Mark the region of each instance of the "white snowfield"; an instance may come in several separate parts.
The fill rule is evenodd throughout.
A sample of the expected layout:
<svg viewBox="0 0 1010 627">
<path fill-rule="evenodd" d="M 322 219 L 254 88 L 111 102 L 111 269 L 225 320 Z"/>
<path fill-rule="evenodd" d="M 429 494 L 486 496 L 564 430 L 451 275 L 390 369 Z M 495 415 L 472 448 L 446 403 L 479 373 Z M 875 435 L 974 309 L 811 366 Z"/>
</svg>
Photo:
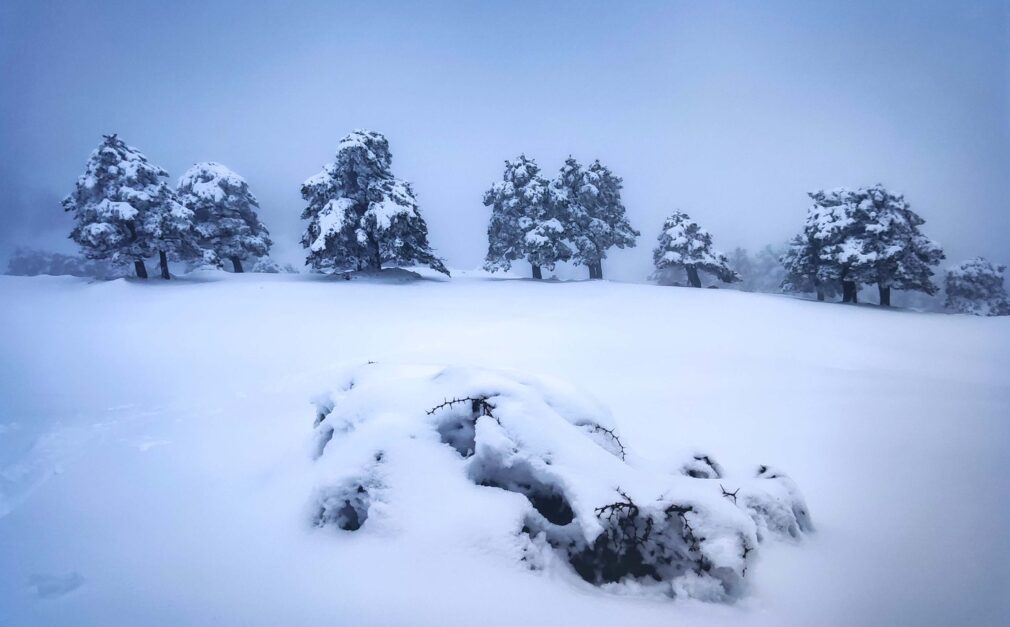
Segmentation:
<svg viewBox="0 0 1010 627">
<path fill-rule="evenodd" d="M 91 282 L 67 277 L 0 278 L 0 625 L 952 625 L 1006 625 L 1010 614 L 1010 319 L 892 311 L 730 291 L 594 282 L 538 282 L 455 272 L 452 279 L 346 281 L 315 275 L 238 275 L 207 271 L 176 280 Z M 595 586 L 569 562 L 604 527 L 595 508 L 622 501 L 617 486 L 644 510 L 675 504 L 696 507 L 683 520 L 711 528 L 710 570 L 689 563 L 664 589 L 645 578 Z M 771 493 L 774 503 L 803 503 L 762 518 L 746 505 Z M 671 538 L 685 539 L 679 510 L 673 510 Z M 755 540 L 761 539 L 744 561 L 734 542 Z M 559 550 L 558 533 L 571 533 L 575 551 Z M 817 531 L 800 531 L 800 511 L 809 512 Z M 455 397 L 467 400 L 426 412 Z M 619 435 L 617 444 L 593 424 Z"/>
</svg>

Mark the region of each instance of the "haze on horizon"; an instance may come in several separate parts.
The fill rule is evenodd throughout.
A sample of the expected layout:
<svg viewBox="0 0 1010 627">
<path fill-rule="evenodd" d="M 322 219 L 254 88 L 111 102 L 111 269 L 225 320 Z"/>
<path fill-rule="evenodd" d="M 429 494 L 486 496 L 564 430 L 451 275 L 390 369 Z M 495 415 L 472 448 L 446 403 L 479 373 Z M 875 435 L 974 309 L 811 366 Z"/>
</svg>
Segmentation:
<svg viewBox="0 0 1010 627">
<path fill-rule="evenodd" d="M 923 230 L 946 247 L 949 263 L 977 255 L 1010 263 L 1010 2 L 894 2 L 632 3 L 409 3 L 110 2 L 7 0 L 0 7 L 0 259 L 16 244 L 70 251 L 70 220 L 59 205 L 104 133 L 117 133 L 171 173 L 172 182 L 194 162 L 210 160 L 226 164 L 249 180 L 276 243 L 276 258 L 301 264 L 299 184 L 333 158 L 338 140 L 353 128 L 368 128 L 388 135 L 396 175 L 414 183 L 435 249 L 456 269 L 479 266 L 486 248 L 484 190 L 501 176 L 503 161 L 522 153 L 536 158 L 547 176 L 553 176 L 569 153 L 584 163 L 599 158 L 625 179 L 624 199 L 631 221 L 642 233 L 637 249 L 611 252 L 609 276 L 642 281 L 650 268 L 650 253 L 664 216 L 680 207 L 711 231 L 720 250 L 782 243 L 800 229 L 812 189 L 883 183 L 903 193 L 927 222 Z"/>
</svg>

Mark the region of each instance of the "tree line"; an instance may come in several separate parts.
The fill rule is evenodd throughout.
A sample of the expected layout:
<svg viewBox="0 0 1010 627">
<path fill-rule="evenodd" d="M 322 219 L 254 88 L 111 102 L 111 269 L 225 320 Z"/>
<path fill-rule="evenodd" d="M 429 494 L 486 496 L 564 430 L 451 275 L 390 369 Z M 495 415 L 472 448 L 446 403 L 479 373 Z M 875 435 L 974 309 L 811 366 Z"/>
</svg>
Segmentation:
<svg viewBox="0 0 1010 627">
<path fill-rule="evenodd" d="M 114 134 L 105 136 L 62 206 L 75 217 L 71 235 L 87 259 L 118 265 L 133 264 L 137 278 L 147 279 L 146 260 L 157 255 L 162 278 L 170 279 L 170 260 L 221 267 L 226 260 L 236 273 L 244 271 L 243 260 L 255 259 L 255 267 L 277 269 L 268 256 L 273 241 L 258 216 L 259 203 L 242 177 L 217 162 L 196 163 L 180 177 L 174 189 L 165 181 L 169 174 Z M 920 231 L 924 222 L 904 198 L 880 186 L 814 191 L 803 228 L 778 259 L 784 275 L 779 286 L 784 291 L 815 294 L 819 301 L 841 294 L 842 302 L 857 302 L 860 285 L 877 285 L 881 306 L 890 306 L 892 289 L 937 294 L 933 268 L 946 257 L 941 247 Z M 484 193 L 483 204 L 491 209 L 484 266 L 489 271 L 509 270 L 516 261 L 529 263 L 534 280 L 561 261 L 586 266 L 590 279 L 603 279 L 603 263 L 610 249 L 634 247 L 641 234 L 629 221 L 621 196 L 624 180 L 597 159 L 585 167 L 570 155 L 552 180 L 545 178 L 535 160 L 523 154 L 505 162 L 503 176 Z M 379 271 L 385 266 L 424 265 L 449 276 L 445 262 L 433 252 L 412 184 L 393 175 L 389 141 L 380 133 L 358 129 L 339 141 L 335 160 L 302 184 L 301 195 L 306 204 L 301 216 L 308 223 L 300 241 L 306 252 L 306 265 L 319 272 Z M 741 282 L 741 251 L 734 252 L 734 262 L 714 248 L 712 235 L 679 209 L 665 219 L 653 251 L 654 280 L 675 285 L 680 272 L 691 287 L 702 287 L 702 275 L 726 283 Z M 975 313 L 1006 312 L 1001 267 L 977 258 L 950 270 L 947 277 L 948 307 Z M 989 299 L 984 307 L 963 304 Z M 767 267 L 770 248 L 762 259 Z"/>
</svg>

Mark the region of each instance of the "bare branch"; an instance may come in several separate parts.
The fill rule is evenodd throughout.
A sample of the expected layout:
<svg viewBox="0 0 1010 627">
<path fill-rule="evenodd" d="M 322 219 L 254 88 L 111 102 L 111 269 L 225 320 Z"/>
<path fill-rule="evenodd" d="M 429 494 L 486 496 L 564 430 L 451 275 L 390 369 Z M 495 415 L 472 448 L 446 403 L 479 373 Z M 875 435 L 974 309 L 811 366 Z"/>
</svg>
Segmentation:
<svg viewBox="0 0 1010 627">
<path fill-rule="evenodd" d="M 739 488 L 732 492 L 727 491 L 720 483 L 720 487 L 722 491 L 722 496 L 731 498 L 736 505 L 737 503 L 737 495 L 739 491 Z"/>
<path fill-rule="evenodd" d="M 469 402 L 471 410 L 474 420 L 480 417 L 486 416 L 492 418 L 500 425 L 500 420 L 493 413 L 495 406 L 488 402 L 488 397 L 464 397 L 447 400 L 427 411 L 427 415 L 433 415 L 438 411 L 445 408 L 451 408 L 456 405 Z"/>
<path fill-rule="evenodd" d="M 614 429 L 609 429 L 594 423 L 591 425 L 594 432 L 599 432 L 605 434 L 613 440 L 619 449 L 619 456 L 622 461 L 625 460 L 626 453 L 626 449 L 619 437 L 616 433 Z"/>
</svg>

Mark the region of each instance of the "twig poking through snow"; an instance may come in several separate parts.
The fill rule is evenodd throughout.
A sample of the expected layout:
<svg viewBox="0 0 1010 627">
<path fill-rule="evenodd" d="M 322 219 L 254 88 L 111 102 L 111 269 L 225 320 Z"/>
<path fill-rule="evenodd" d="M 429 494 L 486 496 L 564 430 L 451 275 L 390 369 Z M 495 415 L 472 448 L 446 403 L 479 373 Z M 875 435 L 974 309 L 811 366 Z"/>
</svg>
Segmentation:
<svg viewBox="0 0 1010 627">
<path fill-rule="evenodd" d="M 739 488 L 732 492 L 727 491 L 720 483 L 720 488 L 722 491 L 722 496 L 731 498 L 734 504 L 737 504 L 737 495 L 739 491 Z"/>
<path fill-rule="evenodd" d="M 454 398 L 451 400 L 447 400 L 427 411 L 427 415 L 432 415 L 441 409 L 446 408 L 450 408 L 457 404 L 471 402 L 471 409 L 475 418 L 485 416 L 490 417 L 496 421 L 500 426 L 500 420 L 493 414 L 494 406 L 488 402 L 488 397 L 465 397 L 463 398 Z"/>
</svg>

